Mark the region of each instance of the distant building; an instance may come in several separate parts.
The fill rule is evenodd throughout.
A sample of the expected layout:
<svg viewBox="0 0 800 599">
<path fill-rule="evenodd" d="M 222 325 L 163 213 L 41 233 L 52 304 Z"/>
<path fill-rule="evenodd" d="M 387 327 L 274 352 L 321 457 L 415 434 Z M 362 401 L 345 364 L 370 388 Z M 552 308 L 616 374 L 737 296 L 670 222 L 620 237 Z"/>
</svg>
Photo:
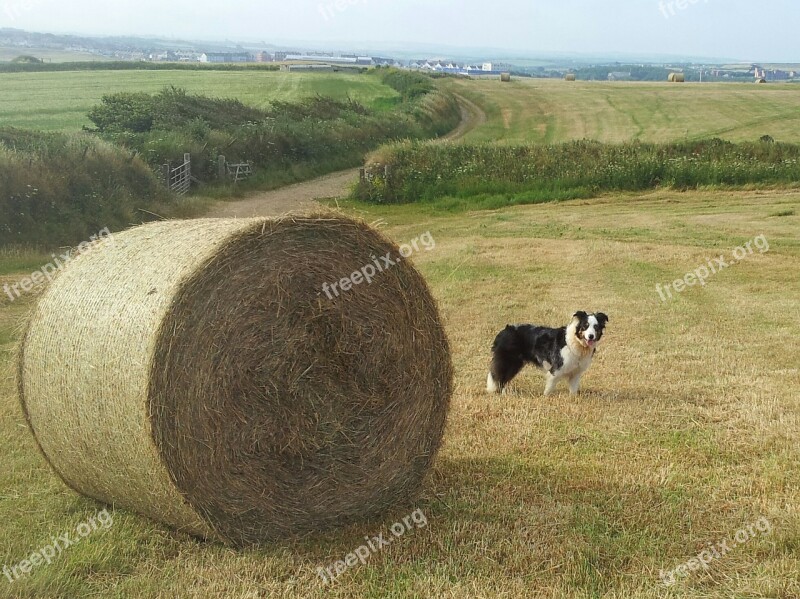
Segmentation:
<svg viewBox="0 0 800 599">
<path fill-rule="evenodd" d="M 608 76 L 608 81 L 628 81 L 632 79 L 632 75 L 631 72 L 610 72 Z"/>
<path fill-rule="evenodd" d="M 202 53 L 199 58 L 199 62 L 204 63 L 238 63 L 253 62 L 253 57 L 247 53 Z"/>
<path fill-rule="evenodd" d="M 486 72 L 490 72 L 493 71 L 493 66 L 491 62 L 484 62 L 482 66 L 481 70 Z"/>
<path fill-rule="evenodd" d="M 273 62 L 273 55 L 265 51 L 256 53 L 255 58 L 256 62 L 262 63 L 269 62 Z"/>
</svg>

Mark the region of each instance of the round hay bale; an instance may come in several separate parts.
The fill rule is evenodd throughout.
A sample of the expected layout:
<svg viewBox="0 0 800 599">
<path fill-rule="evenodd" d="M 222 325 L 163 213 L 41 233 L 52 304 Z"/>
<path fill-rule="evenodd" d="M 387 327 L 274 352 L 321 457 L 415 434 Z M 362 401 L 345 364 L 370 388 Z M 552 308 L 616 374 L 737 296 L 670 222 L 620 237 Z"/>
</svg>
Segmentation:
<svg viewBox="0 0 800 599">
<path fill-rule="evenodd" d="M 509 73 L 502 73 L 501 76 L 501 81 L 504 82 L 510 82 L 511 80 L 511 74 Z"/>
<path fill-rule="evenodd" d="M 435 303 L 423 278 L 398 252 L 397 246 L 365 224 L 336 215 L 276 219 L 168 221 L 138 227 L 98 242 L 72 260 L 39 300 L 22 343 L 19 361 L 19 394 L 26 418 L 44 456 L 68 486 L 89 497 L 134 511 L 189 533 L 239 546 L 312 532 L 379 514 L 396 504 L 414 499 L 441 443 L 452 388 L 452 368 L 447 340 Z M 375 265 L 376 276 L 337 294 L 323 292 L 323 286 L 364 271 Z M 383 255 L 398 263 L 385 266 Z"/>
<path fill-rule="evenodd" d="M 576 81 L 576 75 L 573 73 L 569 73 L 565 75 L 565 81 L 572 82 Z"/>
<path fill-rule="evenodd" d="M 678 83 L 684 83 L 685 81 L 685 74 L 683 73 L 678 72 L 674 72 L 669 74 L 668 80 L 669 82 Z"/>
<path fill-rule="evenodd" d="M 767 82 L 767 80 L 763 78 L 761 78 L 757 80 L 757 84 L 766 84 Z"/>
</svg>

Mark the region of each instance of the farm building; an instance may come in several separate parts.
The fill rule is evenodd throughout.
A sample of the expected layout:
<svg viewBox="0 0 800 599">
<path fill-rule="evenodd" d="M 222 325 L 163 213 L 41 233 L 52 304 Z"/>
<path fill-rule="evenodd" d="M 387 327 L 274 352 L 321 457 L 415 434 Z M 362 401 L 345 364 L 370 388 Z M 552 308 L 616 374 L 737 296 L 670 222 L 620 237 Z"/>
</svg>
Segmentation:
<svg viewBox="0 0 800 599">
<path fill-rule="evenodd" d="M 203 53 L 198 60 L 202 63 L 234 63 L 253 62 L 253 57 L 248 53 Z"/>
</svg>

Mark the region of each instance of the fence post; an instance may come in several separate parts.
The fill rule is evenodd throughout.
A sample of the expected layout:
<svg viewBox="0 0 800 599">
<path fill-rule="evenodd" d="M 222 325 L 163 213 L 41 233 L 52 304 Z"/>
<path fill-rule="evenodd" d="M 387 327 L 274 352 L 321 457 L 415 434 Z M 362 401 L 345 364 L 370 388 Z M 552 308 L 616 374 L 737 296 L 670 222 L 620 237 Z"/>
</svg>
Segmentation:
<svg viewBox="0 0 800 599">
<path fill-rule="evenodd" d="M 162 165 L 161 169 L 161 173 L 162 179 L 167 188 L 170 188 L 170 165 L 171 164 L 167 163 Z"/>
<path fill-rule="evenodd" d="M 218 175 L 219 179 L 225 179 L 226 175 L 226 160 L 224 155 L 218 155 Z"/>
</svg>

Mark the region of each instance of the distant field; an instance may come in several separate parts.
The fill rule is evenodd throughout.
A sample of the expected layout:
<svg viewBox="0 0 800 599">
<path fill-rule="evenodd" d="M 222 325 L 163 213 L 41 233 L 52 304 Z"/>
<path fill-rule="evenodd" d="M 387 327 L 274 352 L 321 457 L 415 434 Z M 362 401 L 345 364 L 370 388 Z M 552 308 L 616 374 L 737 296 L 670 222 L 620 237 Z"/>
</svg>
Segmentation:
<svg viewBox="0 0 800 599">
<path fill-rule="evenodd" d="M 533 80 L 517 79 L 510 84 L 503 84 L 498 80 L 450 80 L 445 85 L 479 104 L 487 112 L 488 120 L 465 137 L 465 141 L 482 141 L 554 143 L 585 138 L 608 142 L 637 140 L 658 142 L 709 137 L 719 137 L 734 141 L 753 140 L 767 134 L 781 141 L 800 142 L 800 89 L 794 85 L 774 84 L 759 86 L 752 84 L 702 84 L 565 82 L 558 80 Z"/>
<path fill-rule="evenodd" d="M 91 61 L 104 61 L 108 59 L 90 53 L 69 51 L 45 48 L 0 47 L 0 62 L 5 62 L 10 61 L 21 55 L 31 55 L 49 62 Z"/>
<path fill-rule="evenodd" d="M 368 105 L 381 105 L 396 97 L 397 93 L 374 78 L 353 74 L 260 72 L 146 71 L 98 71 L 90 72 L 6 73 L 0 75 L 0 123 L 17 127 L 58 131 L 72 131 L 91 124 L 86 115 L 89 110 L 105 94 L 117 92 L 155 92 L 168 85 L 182 87 L 191 92 L 217 97 L 234 97 L 249 105 L 261 107 L 274 100 L 294 100 L 302 97 L 320 94 L 342 99 L 348 96 Z"/>
</svg>

